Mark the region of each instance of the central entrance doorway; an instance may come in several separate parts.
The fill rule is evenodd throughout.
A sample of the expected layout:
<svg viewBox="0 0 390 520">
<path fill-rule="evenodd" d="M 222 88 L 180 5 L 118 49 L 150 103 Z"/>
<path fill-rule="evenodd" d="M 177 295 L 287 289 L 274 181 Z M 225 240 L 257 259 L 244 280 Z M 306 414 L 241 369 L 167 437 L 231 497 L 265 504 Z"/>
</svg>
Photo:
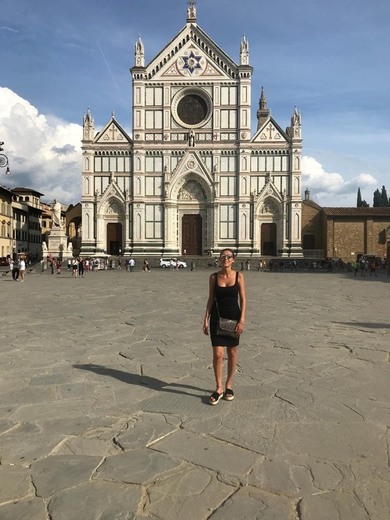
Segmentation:
<svg viewBox="0 0 390 520">
<path fill-rule="evenodd" d="M 276 256 L 276 223 L 263 223 L 261 226 L 261 255 L 266 256 Z"/>
<path fill-rule="evenodd" d="M 197 214 L 184 214 L 182 218 L 182 253 L 185 249 L 187 255 L 202 255 L 202 219 L 201 215 Z"/>
<path fill-rule="evenodd" d="M 107 223 L 107 253 L 110 255 L 119 255 L 122 250 L 122 224 L 118 223 Z"/>
</svg>

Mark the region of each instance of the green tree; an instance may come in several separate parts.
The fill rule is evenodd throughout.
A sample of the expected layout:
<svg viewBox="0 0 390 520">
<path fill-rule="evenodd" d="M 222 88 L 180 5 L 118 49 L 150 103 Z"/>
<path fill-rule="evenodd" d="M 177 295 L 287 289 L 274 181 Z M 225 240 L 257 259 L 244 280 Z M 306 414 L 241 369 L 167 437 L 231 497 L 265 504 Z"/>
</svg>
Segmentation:
<svg viewBox="0 0 390 520">
<path fill-rule="evenodd" d="M 381 194 L 379 190 L 380 189 L 376 189 L 373 195 L 373 207 L 383 207 L 382 205 L 382 201 Z"/>
<path fill-rule="evenodd" d="M 388 198 L 386 189 L 384 185 L 382 186 L 381 197 L 383 205 L 383 207 L 385 207 L 389 206 L 389 198 Z"/>
<path fill-rule="evenodd" d="M 357 207 L 369 207 L 369 206 L 365 200 L 362 200 L 360 187 L 358 188 L 357 197 Z"/>
</svg>

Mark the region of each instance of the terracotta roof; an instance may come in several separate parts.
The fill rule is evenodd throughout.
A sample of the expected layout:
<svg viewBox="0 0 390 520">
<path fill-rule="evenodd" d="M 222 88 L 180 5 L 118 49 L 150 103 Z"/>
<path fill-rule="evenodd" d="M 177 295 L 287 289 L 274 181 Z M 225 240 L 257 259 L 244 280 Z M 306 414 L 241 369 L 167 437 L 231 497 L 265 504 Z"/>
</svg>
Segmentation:
<svg viewBox="0 0 390 520">
<path fill-rule="evenodd" d="M 327 216 L 335 216 L 358 217 L 385 217 L 390 218 L 390 207 L 332 207 L 323 207 L 322 209 Z"/>
</svg>

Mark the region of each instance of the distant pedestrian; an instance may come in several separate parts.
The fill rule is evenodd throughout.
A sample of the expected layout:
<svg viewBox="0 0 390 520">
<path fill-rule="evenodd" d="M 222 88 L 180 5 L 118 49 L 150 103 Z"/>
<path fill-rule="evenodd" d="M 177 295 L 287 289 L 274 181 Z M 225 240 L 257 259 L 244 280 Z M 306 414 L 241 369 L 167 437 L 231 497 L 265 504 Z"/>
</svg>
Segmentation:
<svg viewBox="0 0 390 520">
<path fill-rule="evenodd" d="M 60 274 L 61 273 L 61 269 L 62 265 L 60 260 L 57 260 L 57 265 L 56 263 L 57 270 L 57 274 Z"/>
<path fill-rule="evenodd" d="M 84 260 L 82 258 L 78 258 L 78 273 L 79 277 L 84 277 Z"/>
<path fill-rule="evenodd" d="M 72 261 L 72 276 L 73 278 L 77 278 L 78 264 L 77 260 L 75 257 Z"/>
<path fill-rule="evenodd" d="M 67 263 L 67 267 L 68 271 L 70 271 L 72 267 L 72 262 L 70 258 L 69 258 Z"/>
<path fill-rule="evenodd" d="M 134 272 L 135 262 L 136 261 L 132 258 L 130 258 L 129 262 L 129 266 L 130 272 Z"/>
<path fill-rule="evenodd" d="M 23 282 L 24 282 L 25 278 L 25 274 L 26 266 L 25 257 L 22 256 L 20 259 L 19 263 L 19 267 L 20 281 Z"/>
<path fill-rule="evenodd" d="M 376 268 L 376 263 L 374 258 L 370 263 L 370 277 L 374 274 L 375 277 L 377 277 Z"/>
<path fill-rule="evenodd" d="M 14 261 L 12 261 L 12 266 L 11 270 L 12 274 L 12 277 L 14 281 L 18 281 L 19 275 L 19 267 L 18 262 Z"/>
<path fill-rule="evenodd" d="M 146 272 L 150 272 L 150 270 L 149 263 L 147 259 L 144 259 L 143 267 L 143 271 Z"/>
</svg>

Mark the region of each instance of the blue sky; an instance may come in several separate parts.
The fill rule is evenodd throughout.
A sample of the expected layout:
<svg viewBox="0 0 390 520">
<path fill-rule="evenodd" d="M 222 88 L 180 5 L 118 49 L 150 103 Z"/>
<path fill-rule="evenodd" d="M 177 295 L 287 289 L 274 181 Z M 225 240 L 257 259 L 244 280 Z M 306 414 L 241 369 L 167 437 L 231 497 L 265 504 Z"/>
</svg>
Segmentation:
<svg viewBox="0 0 390 520">
<path fill-rule="evenodd" d="M 390 148 L 390 2 L 386 0 L 371 2 L 360 0 L 295 0 L 197 0 L 198 25 L 234 60 L 238 62 L 240 40 L 245 33 L 250 45 L 250 63 L 254 67 L 252 108 L 254 119 L 262 84 L 273 116 L 283 129 L 288 125 L 295 105 L 301 111 L 304 149 L 303 188 L 309 187 L 313 199 L 325 206 L 355 206 L 357 187 L 361 187 L 363 197 L 371 204 L 373 191 L 384 184 L 390 192 L 387 152 Z M 143 38 L 147 63 L 179 32 L 186 22 L 187 0 L 66 0 L 1 0 L 0 23 L 1 66 L 0 75 L 0 136 L 10 160 L 12 176 L 2 176 L 1 184 L 29 186 L 43 192 L 48 200 L 56 198 L 66 203 L 77 203 L 81 198 L 80 147 L 82 114 L 90 106 L 97 131 L 108 121 L 113 110 L 120 125 L 131 131 L 131 81 L 129 69 L 134 63 L 134 45 L 138 34 Z"/>
</svg>

